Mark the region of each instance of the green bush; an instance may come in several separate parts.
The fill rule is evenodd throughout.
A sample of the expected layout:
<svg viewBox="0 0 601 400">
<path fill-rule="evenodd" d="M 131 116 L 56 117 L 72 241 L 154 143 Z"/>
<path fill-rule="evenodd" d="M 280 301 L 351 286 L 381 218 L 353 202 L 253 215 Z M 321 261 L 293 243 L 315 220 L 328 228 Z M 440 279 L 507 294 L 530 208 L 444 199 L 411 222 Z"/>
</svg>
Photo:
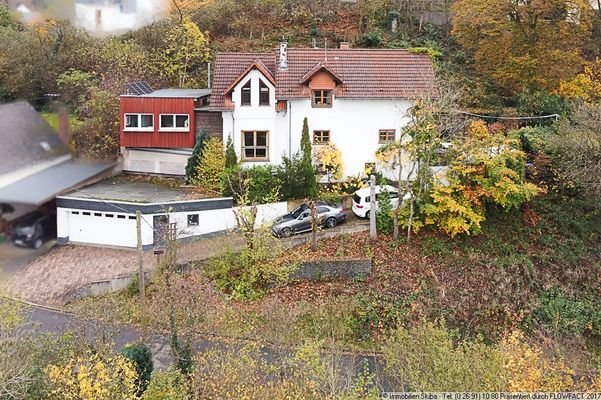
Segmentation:
<svg viewBox="0 0 601 400">
<path fill-rule="evenodd" d="M 279 284 L 286 282 L 293 267 L 286 262 L 278 259 L 281 252 L 276 239 L 272 237 L 270 231 L 260 229 L 254 233 L 253 248 L 247 247 L 239 253 L 235 253 L 229 248 L 222 254 L 209 259 L 206 269 L 207 276 L 214 281 L 217 288 L 235 299 L 242 300 L 258 299 L 264 295 L 268 289 Z"/>
<path fill-rule="evenodd" d="M 166 371 L 157 371 L 153 373 L 149 385 L 142 398 L 144 400 L 184 400 L 188 399 L 189 388 L 187 379 L 178 371 L 170 368 Z"/>
<path fill-rule="evenodd" d="M 126 292 L 129 297 L 133 297 L 139 295 L 140 291 L 139 278 L 138 274 L 134 274 L 131 278 L 127 286 L 126 291 Z"/>
<path fill-rule="evenodd" d="M 372 31 L 370 32 L 366 32 L 361 38 L 361 44 L 362 44 L 367 47 L 372 47 L 374 48 L 381 47 L 383 43 L 383 39 L 382 34 L 378 31 Z"/>
<path fill-rule="evenodd" d="M 539 305 L 526 320 L 527 326 L 533 327 L 534 323 L 538 323 L 554 332 L 565 334 L 584 334 L 589 333 L 595 335 L 601 335 L 601 299 L 597 296 L 589 294 L 583 294 L 579 296 L 567 295 L 563 294 L 559 289 L 556 288 L 542 292 L 539 298 Z"/>
<path fill-rule="evenodd" d="M 245 169 L 239 166 L 235 166 L 224 170 L 221 177 L 221 189 L 222 195 L 238 199 L 243 198 L 250 204 L 264 204 L 279 201 L 280 197 L 281 183 L 279 179 L 276 175 L 276 167 L 269 165 L 257 166 Z"/>
<path fill-rule="evenodd" d="M 520 115 L 535 116 L 542 116 L 555 114 L 564 115 L 568 113 L 568 105 L 565 99 L 560 96 L 553 94 L 543 90 L 524 89 L 518 96 L 517 103 L 517 110 Z M 528 121 L 528 125 L 550 125 L 555 121 L 552 119 L 540 119 Z"/>
<path fill-rule="evenodd" d="M 317 190 L 317 185 L 315 177 L 315 173 L 312 165 L 304 162 L 301 155 L 298 153 L 289 158 L 283 155 L 281 165 L 276 168 L 276 175 L 281 185 L 281 190 L 280 192 L 282 200 L 302 199 L 315 197 Z M 310 178 L 312 174 L 313 179 Z"/>
<path fill-rule="evenodd" d="M 143 343 L 127 344 L 121 351 L 121 352 L 125 357 L 133 362 L 137 373 L 137 381 L 139 393 L 144 392 L 148 386 L 154 366 L 151 349 L 145 344 Z"/>
<path fill-rule="evenodd" d="M 382 233 L 387 234 L 391 234 L 393 230 L 394 225 L 392 204 L 391 203 L 390 193 L 384 189 L 378 196 L 378 208 L 376 214 L 376 222 L 377 230 Z"/>
<path fill-rule="evenodd" d="M 403 323 L 409 315 L 409 312 L 404 301 L 395 300 L 383 297 L 370 297 L 362 295 L 358 295 L 355 299 L 350 316 L 344 321 L 345 325 L 349 330 L 355 339 L 366 340 L 375 335 L 387 332 L 392 329 L 395 329 Z"/>
</svg>

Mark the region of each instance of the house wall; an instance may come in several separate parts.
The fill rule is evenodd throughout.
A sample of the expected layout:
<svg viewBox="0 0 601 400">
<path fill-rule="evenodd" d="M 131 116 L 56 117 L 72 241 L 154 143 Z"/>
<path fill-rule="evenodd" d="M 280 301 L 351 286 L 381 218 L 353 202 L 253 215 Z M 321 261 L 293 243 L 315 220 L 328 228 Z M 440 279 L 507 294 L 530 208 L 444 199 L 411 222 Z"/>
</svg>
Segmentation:
<svg viewBox="0 0 601 400">
<path fill-rule="evenodd" d="M 331 108 L 313 108 L 309 98 L 291 100 L 287 112 L 277 112 L 271 107 L 262 111 L 259 107 L 237 107 L 235 112 L 223 112 L 224 142 L 232 131 L 236 150 L 240 157 L 243 130 L 270 130 L 270 163 L 279 164 L 283 155 L 289 155 L 299 151 L 304 117 L 308 118 L 310 136 L 313 141 L 313 130 L 330 130 L 331 141 L 341 151 L 343 159 L 343 170 L 345 177 L 358 175 L 364 172 L 365 164 L 376 162 L 375 153 L 379 147 L 379 129 L 395 129 L 398 141 L 401 128 L 408 123 L 407 111 L 413 105 L 410 100 L 362 99 L 346 99 L 334 97 Z M 384 174 L 392 178 L 397 178 L 397 172 L 384 170 Z M 246 162 L 245 167 L 264 163 Z M 239 105 L 239 93 L 234 92 L 234 98 Z"/>
<path fill-rule="evenodd" d="M 189 158 L 192 154 L 192 150 L 176 150 L 144 149 L 135 149 L 121 148 L 121 153 L 123 157 L 123 168 L 124 172 L 143 173 L 183 176 L 185 175 L 185 168 Z"/>
<path fill-rule="evenodd" d="M 193 148 L 195 144 L 196 133 L 195 128 L 195 109 L 194 99 L 190 98 L 163 98 L 132 96 L 122 96 L 120 99 L 120 143 L 121 147 L 151 148 Z M 186 114 L 190 115 L 189 128 L 187 132 L 162 132 L 159 130 L 160 124 L 159 118 L 160 114 Z M 154 130 L 151 132 L 137 131 L 124 131 L 125 117 L 127 113 L 132 113 L 137 114 L 141 113 L 154 115 Z"/>
<path fill-rule="evenodd" d="M 200 133 L 204 127 L 208 137 L 214 137 L 222 139 L 223 134 L 223 130 L 222 115 L 220 112 L 204 111 L 198 111 L 198 109 L 195 113 L 195 117 L 196 123 L 195 128 L 195 132 Z"/>
<path fill-rule="evenodd" d="M 232 95 L 232 99 L 236 107 L 235 112 L 223 112 L 223 139 L 225 144 L 231 134 L 235 149 L 240 160 L 242 145 L 242 131 L 269 131 L 269 162 L 248 162 L 247 165 L 257 165 L 271 163 L 279 163 L 281 160 L 281 155 L 277 150 L 287 138 L 281 136 L 282 132 L 277 132 L 276 127 L 275 94 L 275 87 L 257 70 L 252 70 L 242 79 L 234 89 Z M 259 106 L 259 79 L 262 79 L 265 84 L 270 88 L 270 106 Z M 241 88 L 250 80 L 251 82 L 251 106 L 240 106 L 241 102 Z"/>
<path fill-rule="evenodd" d="M 60 244 L 73 243 L 100 246 L 131 248 L 137 248 L 137 236 L 135 214 L 115 211 L 92 211 L 81 208 L 66 208 L 58 207 L 57 212 L 57 228 L 58 240 Z M 154 225 L 154 216 L 169 215 L 169 223 L 176 223 L 178 239 L 189 239 L 206 235 L 216 234 L 235 229 L 237 225 L 234 212 L 235 208 L 228 208 L 197 211 L 192 210 L 179 212 L 156 214 L 146 214 L 142 216 L 142 243 L 145 249 L 153 248 L 154 244 L 154 231 L 159 228 Z M 271 222 L 277 217 L 287 213 L 287 202 L 258 205 L 257 227 Z M 199 214 L 199 226 L 188 226 L 188 215 Z M 84 216 L 84 212 L 90 214 Z"/>
</svg>

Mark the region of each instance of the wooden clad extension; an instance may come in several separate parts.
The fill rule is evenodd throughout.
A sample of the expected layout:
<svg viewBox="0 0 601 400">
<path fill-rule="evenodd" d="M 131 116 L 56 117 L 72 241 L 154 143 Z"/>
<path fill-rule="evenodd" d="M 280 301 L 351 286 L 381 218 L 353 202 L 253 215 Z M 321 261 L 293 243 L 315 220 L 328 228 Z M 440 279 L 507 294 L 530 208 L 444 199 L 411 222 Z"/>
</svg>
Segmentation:
<svg viewBox="0 0 601 400">
<path fill-rule="evenodd" d="M 120 100 L 120 119 L 121 123 L 120 130 L 120 143 L 121 147 L 140 148 L 193 148 L 195 144 L 196 131 L 195 112 L 195 103 L 193 98 L 169 98 L 134 96 L 122 96 Z M 160 132 L 160 114 L 184 114 L 189 115 L 189 131 L 183 132 Z M 125 114 L 154 114 L 154 131 L 150 132 L 134 131 L 125 131 Z"/>
</svg>

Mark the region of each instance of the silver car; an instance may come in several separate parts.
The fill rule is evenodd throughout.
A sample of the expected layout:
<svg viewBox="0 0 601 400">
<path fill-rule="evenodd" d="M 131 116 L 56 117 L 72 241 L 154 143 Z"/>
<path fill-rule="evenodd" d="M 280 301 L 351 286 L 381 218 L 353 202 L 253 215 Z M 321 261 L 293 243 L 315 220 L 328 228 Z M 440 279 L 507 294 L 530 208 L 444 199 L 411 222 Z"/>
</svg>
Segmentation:
<svg viewBox="0 0 601 400">
<path fill-rule="evenodd" d="M 279 218 L 272 227 L 272 233 L 278 238 L 288 237 L 292 235 L 312 231 L 311 210 L 307 208 L 300 213 L 296 218 L 290 218 L 290 214 Z M 332 228 L 347 220 L 347 216 L 342 208 L 338 208 L 328 205 L 319 202 L 316 209 L 319 226 L 326 228 Z"/>
</svg>

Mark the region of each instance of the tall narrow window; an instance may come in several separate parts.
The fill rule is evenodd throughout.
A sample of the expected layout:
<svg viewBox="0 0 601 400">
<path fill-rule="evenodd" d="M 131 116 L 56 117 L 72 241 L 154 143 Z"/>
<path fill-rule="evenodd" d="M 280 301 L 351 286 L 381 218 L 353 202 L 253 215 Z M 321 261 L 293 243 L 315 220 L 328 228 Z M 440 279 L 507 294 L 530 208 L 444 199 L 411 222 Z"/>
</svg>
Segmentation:
<svg viewBox="0 0 601 400">
<path fill-rule="evenodd" d="M 330 131 L 324 130 L 316 130 L 315 132 L 314 130 L 313 140 L 313 144 L 317 145 L 321 144 L 325 144 L 330 142 Z"/>
<path fill-rule="evenodd" d="M 241 105 L 244 106 L 250 106 L 251 104 L 251 80 L 250 80 L 242 87 L 241 94 Z"/>
<path fill-rule="evenodd" d="M 312 94 L 312 107 L 332 107 L 332 94 L 331 90 L 314 90 Z"/>
<path fill-rule="evenodd" d="M 242 152 L 243 159 L 249 161 L 268 161 L 268 131 L 243 131 L 242 134 L 243 135 Z"/>
<path fill-rule="evenodd" d="M 260 79 L 259 80 L 260 98 L 259 102 L 260 106 L 269 106 L 270 104 L 270 90 L 268 86 Z"/>
</svg>

